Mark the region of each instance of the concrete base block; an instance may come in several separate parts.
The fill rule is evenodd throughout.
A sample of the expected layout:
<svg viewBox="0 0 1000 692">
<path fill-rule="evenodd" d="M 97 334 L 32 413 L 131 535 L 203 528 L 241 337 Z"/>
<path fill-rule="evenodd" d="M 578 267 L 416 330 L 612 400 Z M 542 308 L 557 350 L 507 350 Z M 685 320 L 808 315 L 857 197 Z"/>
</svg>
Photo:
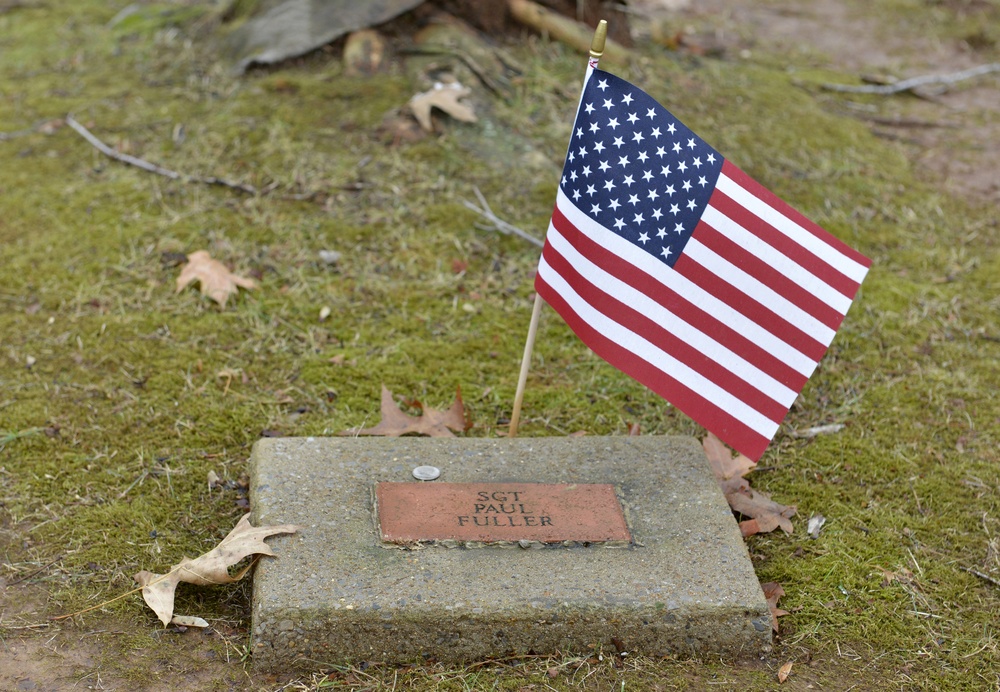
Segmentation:
<svg viewBox="0 0 1000 692">
<path fill-rule="evenodd" d="M 262 558 L 254 574 L 252 644 L 255 666 L 262 670 L 312 670 L 328 665 L 374 661 L 401 663 L 427 659 L 455 662 L 530 653 L 589 653 L 596 649 L 613 650 L 613 638 L 633 652 L 654 656 L 673 654 L 752 658 L 771 650 L 770 614 L 735 521 L 710 471 L 700 444 L 692 438 L 652 436 L 488 439 L 370 438 L 270 438 L 257 441 L 251 459 L 251 494 L 254 525 L 293 523 L 304 527 L 300 534 L 269 538 L 278 558 Z M 632 539 L 631 543 L 574 543 L 542 546 L 531 542 L 485 545 L 448 542 L 389 547 L 382 541 L 374 506 L 374 485 L 382 481 L 414 482 L 413 468 L 426 465 L 441 469 L 440 483 L 481 483 L 612 484 L 617 490 Z"/>
</svg>

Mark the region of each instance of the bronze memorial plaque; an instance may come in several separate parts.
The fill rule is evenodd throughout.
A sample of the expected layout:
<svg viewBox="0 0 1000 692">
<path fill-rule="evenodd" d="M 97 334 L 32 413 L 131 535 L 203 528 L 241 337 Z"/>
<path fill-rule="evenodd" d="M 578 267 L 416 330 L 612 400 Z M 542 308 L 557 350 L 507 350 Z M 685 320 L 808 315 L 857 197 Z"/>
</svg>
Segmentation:
<svg viewBox="0 0 1000 692">
<path fill-rule="evenodd" d="M 454 483 L 378 482 L 375 488 L 377 511 L 382 540 L 391 543 L 450 540 L 483 543 L 529 541 L 545 543 L 577 542 L 584 543 L 611 542 L 631 542 L 631 537 L 615 487 L 609 484 Z"/>
</svg>

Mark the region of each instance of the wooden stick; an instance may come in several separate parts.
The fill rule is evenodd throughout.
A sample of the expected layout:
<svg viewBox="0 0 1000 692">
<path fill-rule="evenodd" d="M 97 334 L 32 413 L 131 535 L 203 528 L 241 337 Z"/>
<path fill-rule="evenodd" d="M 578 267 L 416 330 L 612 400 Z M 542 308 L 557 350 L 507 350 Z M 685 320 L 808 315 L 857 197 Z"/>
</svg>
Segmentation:
<svg viewBox="0 0 1000 692">
<path fill-rule="evenodd" d="M 1000 587 L 1000 581 L 993 577 L 989 575 L 976 570 L 964 567 L 959 568 L 996 586 Z"/>
<path fill-rule="evenodd" d="M 40 132 L 46 134 L 50 134 L 61 126 L 62 121 L 55 119 L 47 119 L 36 122 L 36 124 L 29 128 L 11 132 L 0 132 L 0 142 L 7 141 L 20 137 Z"/>
<path fill-rule="evenodd" d="M 116 151 L 100 140 L 84 126 L 73 118 L 72 115 L 67 115 L 65 122 L 99 151 L 106 156 L 115 160 L 170 179 L 202 183 L 203 184 L 225 186 L 252 195 L 258 195 L 257 189 L 250 185 L 238 183 L 215 177 L 203 177 L 187 175 L 165 168 L 136 157 Z"/>
<path fill-rule="evenodd" d="M 925 75 L 907 79 L 886 85 L 864 85 L 860 86 L 836 84 L 821 84 L 822 88 L 832 91 L 884 95 L 889 95 L 914 89 L 918 87 L 939 84 L 948 85 L 978 76 L 1000 71 L 1000 63 L 989 63 L 953 73 L 941 75 Z"/>
<path fill-rule="evenodd" d="M 590 40 L 589 26 L 558 14 L 530 0 L 507 0 L 510 13 L 516 20 L 573 48 L 582 51 L 587 49 Z M 607 59 L 611 62 L 620 65 L 627 65 L 635 56 L 630 50 L 611 40 L 607 40 L 608 47 L 613 49 Z"/>
<path fill-rule="evenodd" d="M 467 200 L 462 200 L 463 205 L 467 208 L 479 214 L 488 220 L 493 225 L 493 229 L 503 234 L 513 234 L 540 247 L 544 247 L 544 242 L 519 228 L 508 223 L 496 216 L 478 187 L 473 186 L 473 190 L 477 197 L 482 207 L 478 207 Z"/>
<path fill-rule="evenodd" d="M 518 382 L 509 427 L 508 437 L 517 437 L 520 415 L 533 347 L 536 335 L 543 300 L 540 295 L 536 292 L 534 303 L 524 350 Z"/>
<path fill-rule="evenodd" d="M 31 578 L 39 574 L 48 568 L 63 560 L 65 556 L 61 556 L 57 558 L 33 571 L 25 575 L 19 577 L 7 583 L 6 586 L 9 587 L 18 584 Z"/>
<path fill-rule="evenodd" d="M 508 437 L 517 437 L 520 415 L 533 346 L 536 336 L 543 298 L 536 292 L 529 328 L 526 340 L 509 428 Z M 590 66 L 595 68 L 605 49 L 608 23 L 602 19 L 598 24 L 590 45 Z M 485 205 L 485 200 L 481 198 L 481 202 Z"/>
</svg>

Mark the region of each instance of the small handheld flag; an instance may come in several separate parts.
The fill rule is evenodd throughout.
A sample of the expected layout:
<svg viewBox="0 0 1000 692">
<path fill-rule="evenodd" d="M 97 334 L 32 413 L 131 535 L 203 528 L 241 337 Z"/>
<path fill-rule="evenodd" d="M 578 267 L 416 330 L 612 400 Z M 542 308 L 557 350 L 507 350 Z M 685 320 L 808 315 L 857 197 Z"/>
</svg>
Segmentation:
<svg viewBox="0 0 1000 692">
<path fill-rule="evenodd" d="M 735 449 L 755 460 L 760 458 L 801 389 L 828 348 L 872 262 L 800 214 L 729 162 L 641 89 L 597 68 L 591 59 L 535 283 L 536 290 L 597 355 L 656 392 Z"/>
</svg>

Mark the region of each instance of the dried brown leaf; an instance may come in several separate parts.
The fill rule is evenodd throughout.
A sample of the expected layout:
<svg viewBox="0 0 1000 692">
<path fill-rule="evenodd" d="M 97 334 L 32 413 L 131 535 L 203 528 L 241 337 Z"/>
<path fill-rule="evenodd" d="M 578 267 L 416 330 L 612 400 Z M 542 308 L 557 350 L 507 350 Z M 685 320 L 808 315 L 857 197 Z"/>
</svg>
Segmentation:
<svg viewBox="0 0 1000 692">
<path fill-rule="evenodd" d="M 254 554 L 274 555 L 272 549 L 262 540 L 274 534 L 295 533 L 300 527 L 288 524 L 264 527 L 252 527 L 249 522 L 249 515 L 244 515 L 233 529 L 216 547 L 193 560 L 185 558 L 165 574 L 157 574 L 142 570 L 133 576 L 142 588 L 143 598 L 165 626 L 174 619 L 173 611 L 175 591 L 178 584 L 184 582 L 199 585 L 209 585 L 230 583 L 239 580 L 245 574 L 249 566 L 234 576 L 229 575 L 228 568 L 235 565 L 248 556 Z M 189 616 L 179 616 L 185 619 L 179 624 L 191 624 Z"/>
<path fill-rule="evenodd" d="M 404 413 L 395 402 L 392 392 L 383 384 L 381 398 L 381 409 L 382 419 L 375 427 L 342 431 L 339 435 L 346 436 L 400 436 L 408 434 L 417 434 L 435 437 L 454 437 L 453 431 L 460 432 L 468 429 L 460 388 L 456 392 L 456 399 L 449 409 L 442 411 L 423 406 L 418 400 L 412 404 L 421 410 L 421 416 L 415 417 Z"/>
<path fill-rule="evenodd" d="M 778 600 L 785 595 L 783 588 L 777 582 L 768 582 L 761 585 L 765 598 L 771 613 L 772 629 L 776 634 L 779 629 L 777 618 L 790 613 L 777 607 Z"/>
<path fill-rule="evenodd" d="M 417 94 L 411 98 L 409 105 L 411 110 L 423 129 L 429 132 L 433 131 L 433 125 L 431 119 L 431 108 L 437 108 L 445 112 L 452 117 L 463 122 L 477 122 L 477 117 L 470 106 L 458 100 L 470 94 L 471 90 L 457 83 L 445 84 L 438 82 L 428 91 Z"/>
<path fill-rule="evenodd" d="M 785 533 L 793 533 L 793 527 L 790 518 L 795 515 L 797 508 L 793 506 L 786 506 L 775 502 L 765 493 L 752 489 L 748 487 L 726 494 L 726 498 L 731 508 L 742 515 L 757 520 L 757 533 L 766 533 L 780 527 Z M 751 535 L 746 530 L 741 526 L 744 536 Z"/>
<path fill-rule="evenodd" d="M 176 281 L 176 292 L 179 292 L 194 281 L 199 281 L 201 293 L 224 307 L 229 296 L 238 292 L 238 288 L 252 289 L 256 288 L 256 284 L 253 280 L 235 275 L 222 263 L 212 258 L 207 251 L 200 250 L 188 255 L 188 262 L 183 268 Z"/>
<path fill-rule="evenodd" d="M 768 533 L 779 527 L 787 533 L 793 533 L 793 528 L 790 518 L 796 514 L 796 507 L 782 505 L 773 501 L 766 493 L 752 489 L 748 481 L 743 477 L 756 467 L 756 463 L 740 453 L 735 455 L 714 435 L 709 433 L 703 441 L 703 447 L 707 458 L 719 485 L 731 508 L 748 519 L 740 523 L 741 534 L 745 537 L 759 533 Z"/>
<path fill-rule="evenodd" d="M 756 462 L 741 454 L 734 455 L 714 434 L 708 433 L 703 442 L 703 446 L 706 456 L 713 471 L 719 481 L 726 481 L 744 476 L 756 467 Z"/>
<path fill-rule="evenodd" d="M 891 571 L 880 567 L 876 567 L 882 572 L 883 576 L 882 586 L 884 587 L 896 582 L 906 587 L 911 587 L 920 590 L 919 586 L 915 581 L 913 573 L 908 568 L 902 568 L 898 571 Z"/>
</svg>

